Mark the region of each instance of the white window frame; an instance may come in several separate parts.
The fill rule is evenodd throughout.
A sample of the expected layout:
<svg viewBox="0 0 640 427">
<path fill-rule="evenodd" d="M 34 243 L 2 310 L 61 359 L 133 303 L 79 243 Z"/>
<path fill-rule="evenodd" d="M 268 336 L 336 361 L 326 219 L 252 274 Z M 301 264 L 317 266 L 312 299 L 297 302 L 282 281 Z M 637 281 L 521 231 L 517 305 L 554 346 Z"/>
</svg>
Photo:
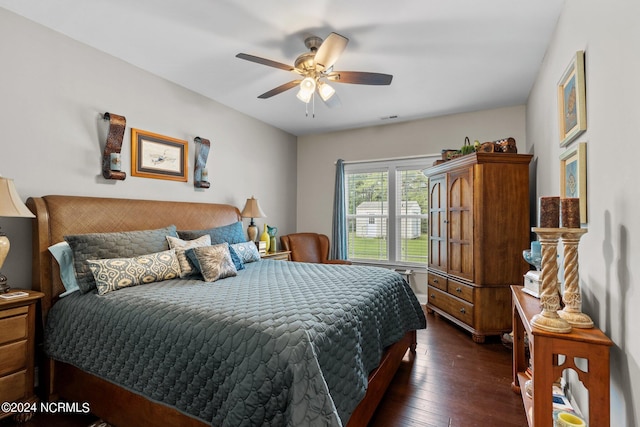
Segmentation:
<svg viewBox="0 0 640 427">
<path fill-rule="evenodd" d="M 425 156 L 423 157 L 402 158 L 345 163 L 344 167 L 345 175 L 360 173 L 372 173 L 386 171 L 388 176 L 387 225 L 387 260 L 365 259 L 358 258 L 352 260 L 356 262 L 382 264 L 388 265 L 426 268 L 427 260 L 423 263 L 412 263 L 399 260 L 401 253 L 401 240 L 400 219 L 413 217 L 428 220 L 428 212 L 418 215 L 402 215 L 398 213 L 398 191 L 397 172 L 404 170 L 422 170 L 432 165 L 441 156 Z M 358 217 L 346 211 L 347 222 Z M 348 187 L 348 179 L 345 179 L 345 193 L 347 200 L 349 196 Z M 424 188 L 427 193 L 429 188 Z"/>
</svg>

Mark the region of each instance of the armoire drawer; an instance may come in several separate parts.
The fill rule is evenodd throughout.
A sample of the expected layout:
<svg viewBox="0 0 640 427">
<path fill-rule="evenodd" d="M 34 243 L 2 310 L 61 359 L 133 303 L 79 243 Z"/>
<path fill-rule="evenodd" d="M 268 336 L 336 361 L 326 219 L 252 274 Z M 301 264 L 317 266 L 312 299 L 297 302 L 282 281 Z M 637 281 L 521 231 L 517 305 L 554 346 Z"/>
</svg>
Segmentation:
<svg viewBox="0 0 640 427">
<path fill-rule="evenodd" d="M 447 282 L 448 284 L 447 278 L 429 272 L 428 275 L 428 284 L 432 286 L 441 290 L 446 291 L 447 289 Z"/>
<path fill-rule="evenodd" d="M 453 296 L 436 288 L 429 286 L 428 288 L 429 304 L 442 310 L 454 317 L 471 326 L 473 326 L 473 315 L 474 305 Z"/>
<path fill-rule="evenodd" d="M 456 296 L 470 303 L 474 303 L 474 290 L 473 286 L 449 279 L 448 281 L 447 292 L 452 295 Z"/>
</svg>

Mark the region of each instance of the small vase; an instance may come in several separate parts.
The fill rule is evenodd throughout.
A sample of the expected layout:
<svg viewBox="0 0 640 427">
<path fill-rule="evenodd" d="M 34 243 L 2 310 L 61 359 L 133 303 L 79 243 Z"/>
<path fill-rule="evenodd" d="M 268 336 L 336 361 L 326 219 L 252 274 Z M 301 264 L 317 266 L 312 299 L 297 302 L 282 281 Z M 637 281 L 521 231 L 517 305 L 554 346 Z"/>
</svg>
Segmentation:
<svg viewBox="0 0 640 427">
<path fill-rule="evenodd" d="M 272 253 L 275 252 L 276 252 L 277 246 L 276 241 L 276 237 L 274 236 L 270 236 L 270 242 L 268 251 Z"/>
<path fill-rule="evenodd" d="M 265 243 L 265 249 L 268 253 L 270 249 L 270 237 L 267 231 L 267 224 L 264 225 L 264 230 L 260 237 L 260 241 L 264 241 Z"/>
</svg>

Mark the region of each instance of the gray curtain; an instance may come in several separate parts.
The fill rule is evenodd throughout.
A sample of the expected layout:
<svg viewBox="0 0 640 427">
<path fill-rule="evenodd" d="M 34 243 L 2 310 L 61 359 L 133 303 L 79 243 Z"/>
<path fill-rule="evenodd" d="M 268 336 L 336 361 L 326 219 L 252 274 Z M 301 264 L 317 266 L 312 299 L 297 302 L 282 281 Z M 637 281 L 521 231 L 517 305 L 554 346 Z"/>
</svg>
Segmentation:
<svg viewBox="0 0 640 427">
<path fill-rule="evenodd" d="M 347 259 L 347 233 L 346 212 L 344 172 L 344 160 L 338 159 L 336 163 L 336 173 L 334 199 L 333 218 L 331 257 L 333 259 L 343 260 Z"/>
</svg>

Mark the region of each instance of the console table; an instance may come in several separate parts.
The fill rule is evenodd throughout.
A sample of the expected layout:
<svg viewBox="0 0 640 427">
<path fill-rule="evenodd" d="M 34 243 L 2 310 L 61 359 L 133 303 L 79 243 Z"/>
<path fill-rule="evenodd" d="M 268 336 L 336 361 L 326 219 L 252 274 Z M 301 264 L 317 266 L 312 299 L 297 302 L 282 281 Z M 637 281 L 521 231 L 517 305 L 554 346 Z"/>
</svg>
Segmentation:
<svg viewBox="0 0 640 427">
<path fill-rule="evenodd" d="M 553 427 L 552 408 L 552 384 L 561 376 L 564 369 L 570 368 L 577 372 L 579 379 L 589 391 L 589 425 L 601 427 L 610 426 L 610 347 L 613 343 L 599 328 L 582 329 L 574 328 L 568 333 L 557 333 L 544 331 L 531 325 L 529 320 L 540 311 L 540 300 L 522 291 L 523 286 L 511 286 L 513 306 L 513 391 L 522 395 L 529 425 L 537 427 Z M 533 378 L 533 398 L 527 397 L 524 385 L 528 378 L 525 373 L 528 365 L 525 355 L 525 332 L 528 336 Z M 588 371 L 583 371 L 576 366 L 575 358 L 587 359 Z M 559 355 L 565 356 L 560 365 Z"/>
</svg>

